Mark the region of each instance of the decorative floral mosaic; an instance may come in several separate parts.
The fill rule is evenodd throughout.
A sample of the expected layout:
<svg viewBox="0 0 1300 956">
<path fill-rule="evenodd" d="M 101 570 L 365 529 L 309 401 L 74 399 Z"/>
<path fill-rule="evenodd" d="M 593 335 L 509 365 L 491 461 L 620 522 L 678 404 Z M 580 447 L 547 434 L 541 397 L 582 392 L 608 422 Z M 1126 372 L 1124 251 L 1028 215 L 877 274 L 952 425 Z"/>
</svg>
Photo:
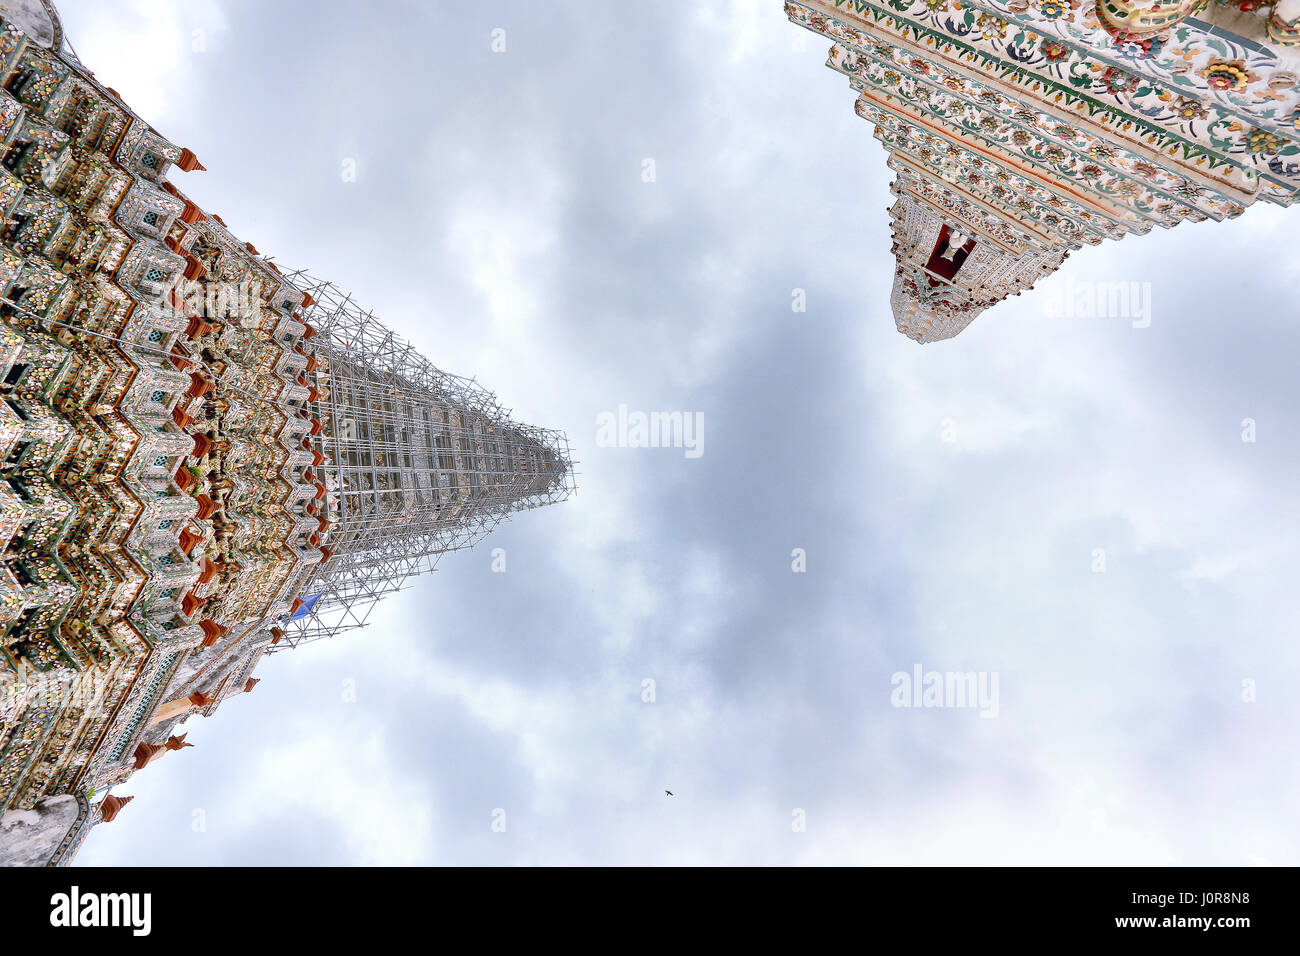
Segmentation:
<svg viewBox="0 0 1300 956">
<path fill-rule="evenodd" d="M 975 194 L 983 201 L 1003 210 L 1007 215 L 1050 235 L 1064 243 L 1100 242 L 1105 238 L 1120 238 L 1127 232 L 1121 225 L 1089 211 L 1070 199 L 1030 181 L 996 162 L 979 156 L 964 147 L 943 139 L 859 100 L 857 110 L 860 115 L 876 124 L 881 141 L 901 154 L 914 155 L 919 164 L 944 181 L 963 191 Z M 1148 230 L 1150 223 L 1142 223 Z"/>
<path fill-rule="evenodd" d="M 1258 53 L 1242 60 L 1241 69 L 1256 76 L 1255 84 L 1246 76 L 1241 97 L 1249 87 L 1272 105 L 1234 110 L 1210 83 L 1227 83 L 1222 67 L 1236 60 L 1194 54 L 1206 76 L 1191 68 L 1163 73 L 1150 66 L 1182 48 L 1176 42 L 1159 58 L 1137 61 L 1121 56 L 1107 58 L 1105 48 L 1113 40 L 1095 21 L 1075 34 L 1063 32 L 1059 25 L 1075 20 L 1048 20 L 990 5 L 986 8 L 960 0 L 930 8 L 925 0 L 896 0 L 877 5 L 856 0 L 831 0 L 826 7 L 858 16 L 875 31 L 890 34 L 1025 89 L 1027 97 L 1051 101 L 1061 109 L 1099 124 L 1115 137 L 1143 144 L 1175 161 L 1213 172 L 1230 166 L 1288 187 L 1289 193 L 1300 187 L 1300 168 L 1291 168 L 1300 145 L 1293 141 L 1279 142 L 1276 153 L 1265 152 L 1268 142 L 1250 139 L 1251 130 L 1260 125 L 1281 136 L 1294 131 L 1295 106 L 1276 105 L 1258 89 L 1266 74 L 1277 85 L 1289 80 L 1260 65 Z M 891 45 L 848 21 L 792 1 L 785 6 L 792 20 L 863 51 L 874 44 L 887 56 Z M 1178 112 L 1179 98 L 1203 89 L 1188 73 L 1204 83 L 1206 118 L 1188 117 Z M 1206 36 L 1184 24 L 1174 36 L 1194 45 Z M 1212 36 L 1210 46 L 1231 45 Z M 1296 98 L 1291 91 L 1282 98 L 1289 103 Z M 1069 13 L 1075 19 L 1082 18 L 1082 10 Z"/>
<path fill-rule="evenodd" d="M 1057 16 L 1044 16 L 1042 3 L 1019 3 L 1015 0 L 980 0 L 970 8 L 985 11 L 982 15 L 1043 35 L 1046 41 L 1065 45 L 1110 68 L 1121 69 L 1141 78 L 1138 82 L 1160 86 L 1173 96 L 1209 102 L 1203 115 L 1188 118 L 1208 122 L 1210 111 L 1216 112 L 1215 125 L 1235 120 L 1244 131 L 1260 125 L 1286 139 L 1281 154 L 1295 156 L 1300 149 L 1295 140 L 1297 110 L 1300 106 L 1300 90 L 1296 74 L 1279 63 L 1278 56 L 1256 41 L 1233 37 L 1225 31 L 1207 33 L 1197 22 L 1184 20 L 1165 35 L 1148 41 L 1145 47 L 1134 38 L 1116 38 L 1103 29 L 1091 1 L 1065 6 L 1048 3 Z M 1264 40 L 1265 3 L 1239 3 L 1236 7 L 1259 18 L 1258 40 Z"/>
<path fill-rule="evenodd" d="M 890 58 L 883 60 L 836 47 L 831 50 L 831 65 L 850 76 L 856 85 L 870 78 L 875 89 L 925 109 L 938 122 L 1021 158 L 1052 177 L 1073 182 L 1075 186 L 1129 207 L 1137 216 L 1170 225 L 1183 218 L 1229 218 L 1239 214 L 1244 207 L 1210 187 L 1192 182 L 1172 170 L 1092 134 L 1070 122 L 1034 108 L 1032 102 L 1019 101 L 954 71 L 947 70 L 927 59 L 890 46 Z"/>
</svg>

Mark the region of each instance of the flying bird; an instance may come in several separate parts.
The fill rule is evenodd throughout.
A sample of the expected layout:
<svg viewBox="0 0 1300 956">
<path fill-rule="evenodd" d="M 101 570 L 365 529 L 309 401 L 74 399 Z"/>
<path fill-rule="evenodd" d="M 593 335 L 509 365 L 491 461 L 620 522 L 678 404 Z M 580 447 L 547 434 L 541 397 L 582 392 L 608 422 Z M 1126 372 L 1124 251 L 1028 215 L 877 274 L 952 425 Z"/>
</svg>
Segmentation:
<svg viewBox="0 0 1300 956">
<path fill-rule="evenodd" d="M 669 790 L 664 790 L 665 794 L 669 796 L 674 796 L 674 794 Z"/>
</svg>

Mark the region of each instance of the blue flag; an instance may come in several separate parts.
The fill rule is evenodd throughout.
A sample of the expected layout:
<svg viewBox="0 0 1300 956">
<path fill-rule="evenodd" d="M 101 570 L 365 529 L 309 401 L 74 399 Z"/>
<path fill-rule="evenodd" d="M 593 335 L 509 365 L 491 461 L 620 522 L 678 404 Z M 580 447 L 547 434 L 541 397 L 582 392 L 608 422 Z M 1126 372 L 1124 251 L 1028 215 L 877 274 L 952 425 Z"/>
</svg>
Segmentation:
<svg viewBox="0 0 1300 956">
<path fill-rule="evenodd" d="M 308 615 L 322 595 L 319 594 L 302 598 L 303 603 L 292 616 L 290 620 L 297 620 Z"/>
</svg>

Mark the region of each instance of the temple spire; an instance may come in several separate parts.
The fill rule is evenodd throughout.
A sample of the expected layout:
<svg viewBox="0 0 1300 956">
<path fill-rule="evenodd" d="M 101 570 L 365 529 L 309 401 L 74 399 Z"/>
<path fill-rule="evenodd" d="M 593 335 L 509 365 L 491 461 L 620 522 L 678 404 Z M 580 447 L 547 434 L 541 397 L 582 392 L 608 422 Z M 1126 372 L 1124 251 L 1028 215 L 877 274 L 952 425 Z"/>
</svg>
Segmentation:
<svg viewBox="0 0 1300 956">
<path fill-rule="evenodd" d="M 129 796 L 121 797 L 110 794 L 100 803 L 100 817 L 103 822 L 112 822 L 124 806 L 133 800 L 135 796 Z"/>
</svg>

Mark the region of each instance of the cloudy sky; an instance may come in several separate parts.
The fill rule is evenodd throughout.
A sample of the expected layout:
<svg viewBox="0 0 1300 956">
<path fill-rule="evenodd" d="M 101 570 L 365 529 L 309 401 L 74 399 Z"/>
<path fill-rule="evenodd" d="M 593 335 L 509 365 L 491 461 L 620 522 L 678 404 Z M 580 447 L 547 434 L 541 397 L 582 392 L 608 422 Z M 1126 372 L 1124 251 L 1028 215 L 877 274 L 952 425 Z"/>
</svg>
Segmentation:
<svg viewBox="0 0 1300 956">
<path fill-rule="evenodd" d="M 578 3 L 60 0 L 68 36 L 85 63 L 176 143 L 195 149 L 209 172 L 173 175 L 180 186 L 261 250 L 335 279 L 446 370 L 479 377 L 524 421 L 566 430 L 582 465 L 575 499 L 527 514 L 383 606 L 367 631 L 269 659 L 257 691 L 185 726 L 195 747 L 167 757 L 118 788 L 138 800 L 86 842 L 79 864 L 1299 863 L 1297 555 L 1296 274 L 1285 210 L 1259 207 L 1231 224 L 1196 224 L 1079 253 L 1038 289 L 990 311 L 954 340 L 922 347 L 896 333 L 889 310 L 888 170 L 843 78 L 823 67 L 827 43 L 787 24 L 779 1 L 618 5 L 618 13 Z M 619 407 L 701 413 L 705 452 L 597 446 L 596 418 Z M 892 674 L 922 670 L 997 674 L 998 710 L 892 707 Z M 1152 323 L 1048 315 L 1054 285 L 1112 280 L 1150 282 Z M 505 548 L 507 572 L 493 574 L 491 547 Z M 792 311 L 793 289 L 806 290 L 807 311 Z"/>
</svg>

